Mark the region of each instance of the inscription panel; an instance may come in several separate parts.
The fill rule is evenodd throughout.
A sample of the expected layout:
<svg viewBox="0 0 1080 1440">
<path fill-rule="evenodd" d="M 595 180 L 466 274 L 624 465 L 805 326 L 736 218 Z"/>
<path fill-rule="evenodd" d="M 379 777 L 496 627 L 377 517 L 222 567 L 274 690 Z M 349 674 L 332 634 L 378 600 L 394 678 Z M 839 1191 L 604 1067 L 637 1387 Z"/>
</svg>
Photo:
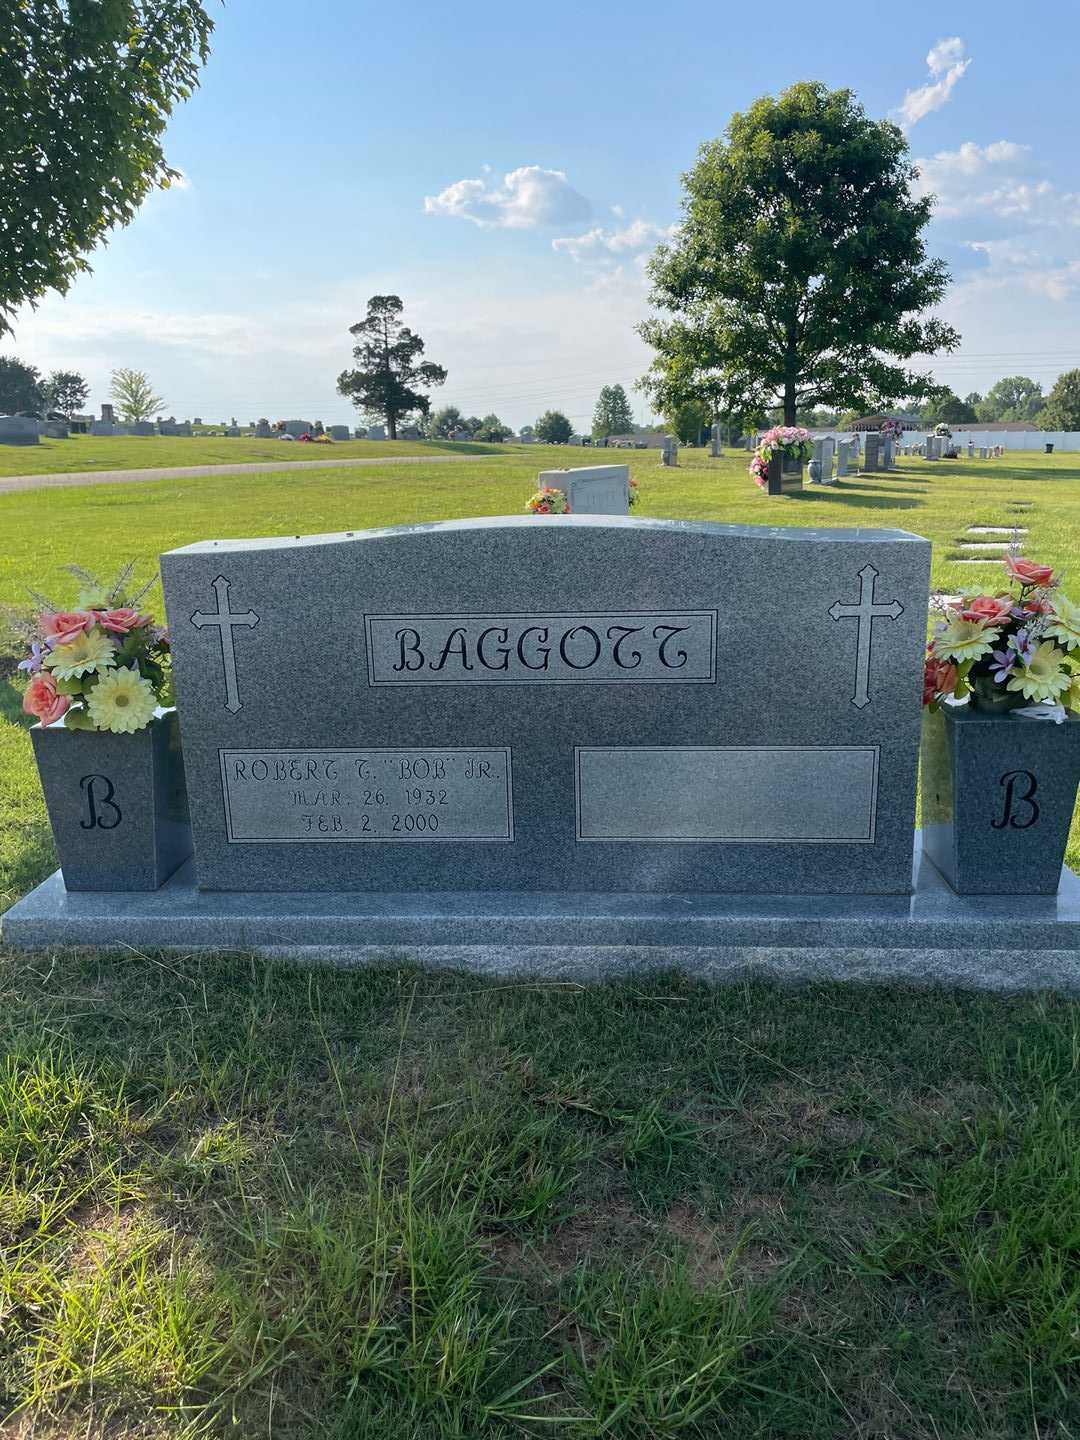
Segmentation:
<svg viewBox="0 0 1080 1440">
<path fill-rule="evenodd" d="M 877 746 L 578 748 L 574 749 L 578 841 L 628 841 L 748 843 L 829 843 L 874 844 L 879 753 Z"/>
<path fill-rule="evenodd" d="M 650 612 L 615 612 L 576 614 L 366 615 L 368 677 L 370 686 L 430 684 L 711 683 L 715 680 L 716 611 Z"/>
<path fill-rule="evenodd" d="M 222 749 L 219 753 L 228 840 L 231 844 L 290 843 L 426 843 L 513 840 L 511 751 L 507 748 L 425 749 Z"/>
</svg>

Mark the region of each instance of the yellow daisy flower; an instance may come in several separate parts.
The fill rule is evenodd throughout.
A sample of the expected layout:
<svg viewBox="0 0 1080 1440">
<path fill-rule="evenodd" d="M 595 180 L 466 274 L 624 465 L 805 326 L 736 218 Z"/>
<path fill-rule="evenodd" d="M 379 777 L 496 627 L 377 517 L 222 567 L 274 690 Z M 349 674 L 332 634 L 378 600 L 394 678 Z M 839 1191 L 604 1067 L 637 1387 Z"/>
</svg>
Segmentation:
<svg viewBox="0 0 1080 1440">
<path fill-rule="evenodd" d="M 69 680 L 110 668 L 115 665 L 115 653 L 111 638 L 102 630 L 95 626 L 90 631 L 81 633 L 68 643 L 56 647 L 42 661 L 43 666 L 51 670 L 57 679 Z"/>
<path fill-rule="evenodd" d="M 1009 691 L 1022 692 L 1026 699 L 1037 701 L 1052 701 L 1072 686 L 1072 673 L 1064 668 L 1065 653 L 1048 641 L 1043 641 L 1034 652 L 1028 664 L 1016 670 L 1006 685 Z"/>
<path fill-rule="evenodd" d="M 132 669 L 119 668 L 101 676 L 88 698 L 87 704 L 90 716 L 97 728 L 117 733 L 132 733 L 145 727 L 155 715 L 157 701 L 150 683 Z"/>
<path fill-rule="evenodd" d="M 956 612 L 949 612 L 947 626 L 934 637 L 934 655 L 938 658 L 956 661 L 975 660 L 991 652 L 998 637 L 998 630 L 988 630 L 982 621 L 962 619 Z"/>
<path fill-rule="evenodd" d="M 1080 646 L 1080 606 L 1075 605 L 1064 596 L 1058 593 L 1051 598 L 1055 613 L 1044 633 L 1064 642 L 1065 648 L 1070 651 Z"/>
</svg>

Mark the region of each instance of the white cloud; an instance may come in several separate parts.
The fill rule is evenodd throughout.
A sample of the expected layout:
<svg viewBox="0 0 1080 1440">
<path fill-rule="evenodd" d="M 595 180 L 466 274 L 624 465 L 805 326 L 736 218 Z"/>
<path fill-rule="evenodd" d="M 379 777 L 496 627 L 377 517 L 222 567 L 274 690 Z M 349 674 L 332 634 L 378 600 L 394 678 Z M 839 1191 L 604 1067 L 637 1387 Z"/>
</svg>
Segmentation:
<svg viewBox="0 0 1080 1440">
<path fill-rule="evenodd" d="M 555 250 L 569 255 L 576 261 L 622 255 L 653 248 L 660 242 L 672 238 L 676 226 L 662 227 L 638 218 L 621 228 L 607 229 L 600 226 L 594 227 L 578 236 L 558 238 L 551 242 Z"/>
<path fill-rule="evenodd" d="M 189 190 L 191 187 L 191 181 L 189 176 L 183 170 L 178 167 L 174 167 L 177 171 L 176 175 L 172 180 L 169 188 L 175 190 Z"/>
<path fill-rule="evenodd" d="M 590 217 L 591 209 L 588 200 L 571 186 L 565 172 L 533 165 L 520 167 L 506 174 L 501 183 L 479 178 L 466 178 L 451 184 L 438 195 L 425 197 L 424 208 L 427 213 L 453 216 L 469 220 L 481 226 L 522 229 L 553 225 L 565 225 L 584 222 Z"/>
<path fill-rule="evenodd" d="M 938 41 L 927 54 L 926 60 L 929 76 L 927 83 L 906 92 L 898 111 L 900 122 L 903 128 L 910 129 L 923 118 L 946 104 L 953 90 L 972 62 L 964 56 L 964 43 L 958 36 Z"/>
<path fill-rule="evenodd" d="M 978 215 L 1003 221 L 1057 227 L 1063 224 L 1080 225 L 1080 195 L 1061 191 L 1051 182 L 1034 173 L 1030 147 L 1001 139 L 983 147 L 969 140 L 953 151 L 945 151 L 914 161 L 919 170 L 917 192 L 935 196 L 935 217 L 950 220 L 961 216 Z"/>
<path fill-rule="evenodd" d="M 550 405 L 564 410 L 578 427 L 587 425 L 601 385 L 618 382 L 629 388 L 649 365 L 650 353 L 634 329 L 648 312 L 646 285 L 633 264 L 586 276 L 571 270 L 562 286 L 540 290 L 517 268 L 477 276 L 471 264 L 453 273 L 442 263 L 368 273 L 353 283 L 272 308 L 193 311 L 158 300 L 148 287 L 146 298 L 119 305 L 98 276 L 80 277 L 68 298 L 52 295 L 19 314 L 13 346 L 21 358 L 46 370 L 73 367 L 89 378 L 93 405 L 108 398 L 109 371 L 121 364 L 145 370 L 166 400 L 165 413 L 209 419 L 301 416 L 330 423 L 355 422 L 353 407 L 335 393 L 335 378 L 349 362 L 348 321 L 361 317 L 370 294 L 398 292 L 410 296 L 405 319 L 425 338 L 427 356 L 450 370 L 448 384 L 433 393 L 436 404 L 454 403 L 469 414 L 493 410 L 514 427 L 533 422 Z"/>
<path fill-rule="evenodd" d="M 986 257 L 986 266 L 973 277 L 972 283 L 988 290 L 1006 290 L 1015 294 L 1018 290 L 1056 302 L 1064 303 L 1080 296 L 1080 259 L 1064 259 L 1010 239 L 967 242 L 969 249 Z"/>
</svg>

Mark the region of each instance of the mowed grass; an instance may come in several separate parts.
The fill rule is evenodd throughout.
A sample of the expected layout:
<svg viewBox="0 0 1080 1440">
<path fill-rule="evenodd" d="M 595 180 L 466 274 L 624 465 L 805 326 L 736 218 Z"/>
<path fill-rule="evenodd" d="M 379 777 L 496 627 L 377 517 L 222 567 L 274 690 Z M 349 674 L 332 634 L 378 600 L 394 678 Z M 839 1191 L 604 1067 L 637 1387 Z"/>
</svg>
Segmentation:
<svg viewBox="0 0 1080 1440">
<path fill-rule="evenodd" d="M 290 442 L 249 436 L 227 437 L 196 434 L 190 437 L 140 436 L 115 437 L 72 435 L 62 440 L 42 438 L 36 446 L 0 445 L 0 478 L 16 475 L 102 471 L 258 462 L 287 464 L 295 461 L 334 458 L 376 459 L 391 456 L 434 454 L 476 455 L 500 453 L 503 447 L 469 442 L 429 441 L 340 441 L 327 444 Z"/>
<path fill-rule="evenodd" d="M 934 1440 L 1080 1436 L 1080 1007 L 1063 1000 L 849 987 L 700 986 L 670 974 L 601 985 L 493 981 L 389 967 L 370 972 L 318 972 L 244 956 L 0 952 L 0 1407 L 13 1437 L 273 1436 L 290 1440 L 499 1440 L 535 1436 Z M 202 537 L 318 531 L 520 509 L 539 468 L 580 458 L 536 447 L 489 462 L 150 482 L 0 495 L 0 602 L 66 583 L 59 567 L 73 557 L 103 569 Z M 901 525 L 934 540 L 934 583 L 946 592 L 997 584 L 999 565 L 958 566 L 947 557 L 968 523 L 1024 523 L 1028 553 L 1068 570 L 1080 550 L 1080 456 L 977 463 L 917 462 L 818 494 L 768 502 L 748 482 L 743 454 L 716 461 L 684 450 L 679 472 L 661 471 L 655 455 L 629 454 L 649 514 L 780 524 Z M 51 847 L 9 659 L 0 690 L 0 904 L 24 892 L 52 867 Z"/>
</svg>

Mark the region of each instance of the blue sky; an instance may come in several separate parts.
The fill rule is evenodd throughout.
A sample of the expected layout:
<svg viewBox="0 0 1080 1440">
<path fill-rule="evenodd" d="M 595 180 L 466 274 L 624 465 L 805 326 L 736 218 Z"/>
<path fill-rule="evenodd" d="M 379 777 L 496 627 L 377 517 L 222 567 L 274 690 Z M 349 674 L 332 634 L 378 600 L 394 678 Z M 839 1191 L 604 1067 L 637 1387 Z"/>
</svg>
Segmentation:
<svg viewBox="0 0 1080 1440">
<path fill-rule="evenodd" d="M 350 357 L 349 324 L 362 317 L 369 294 L 394 291 L 450 378 L 434 400 L 523 425 L 554 404 L 585 425 L 602 383 L 633 384 L 649 360 L 632 327 L 648 310 L 643 260 L 679 215 L 680 179 L 702 141 L 720 134 L 733 111 L 802 78 L 853 87 L 870 114 L 902 122 L 939 204 L 929 243 L 951 266 L 955 282 L 942 311 L 963 333 L 961 352 L 931 367 L 961 393 L 1018 372 L 1050 383 L 1061 369 L 1080 364 L 1080 183 L 1075 114 L 1080 8 L 1071 2 L 883 5 L 772 0 L 768 6 L 598 0 L 531 7 L 355 4 L 342 0 L 233 0 L 215 7 L 214 53 L 196 95 L 174 115 L 166 149 L 184 184 L 151 197 L 134 222 L 93 256 L 94 273 L 20 317 L 11 351 L 45 368 L 79 368 L 91 380 L 94 405 L 107 398 L 109 370 L 123 364 L 145 369 L 177 416 L 353 419 L 333 382 Z"/>
</svg>

